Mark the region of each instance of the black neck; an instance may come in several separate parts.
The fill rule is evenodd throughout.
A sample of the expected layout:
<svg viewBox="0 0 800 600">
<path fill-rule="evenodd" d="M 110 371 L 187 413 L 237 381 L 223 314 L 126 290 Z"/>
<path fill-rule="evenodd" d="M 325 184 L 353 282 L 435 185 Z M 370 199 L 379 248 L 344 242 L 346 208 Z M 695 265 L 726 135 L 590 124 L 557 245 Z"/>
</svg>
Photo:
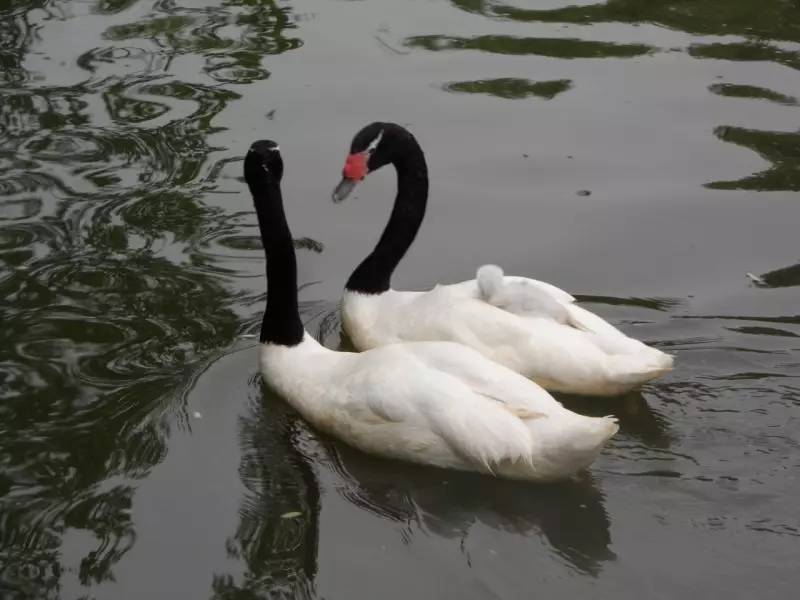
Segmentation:
<svg viewBox="0 0 800 600">
<path fill-rule="evenodd" d="M 304 330 L 298 307 L 296 258 L 291 233 L 286 220 L 279 183 L 271 179 L 251 188 L 267 264 L 266 270 L 267 280 L 267 301 L 262 323 L 260 342 L 291 346 L 299 344 L 303 340 Z"/>
<path fill-rule="evenodd" d="M 428 193 L 428 175 L 424 154 L 414 138 L 409 136 L 397 150 L 394 164 L 397 174 L 397 193 L 391 216 L 376 247 L 353 272 L 346 285 L 346 290 L 369 294 L 380 294 L 390 289 L 392 274 L 414 240 L 424 217 Z"/>
</svg>

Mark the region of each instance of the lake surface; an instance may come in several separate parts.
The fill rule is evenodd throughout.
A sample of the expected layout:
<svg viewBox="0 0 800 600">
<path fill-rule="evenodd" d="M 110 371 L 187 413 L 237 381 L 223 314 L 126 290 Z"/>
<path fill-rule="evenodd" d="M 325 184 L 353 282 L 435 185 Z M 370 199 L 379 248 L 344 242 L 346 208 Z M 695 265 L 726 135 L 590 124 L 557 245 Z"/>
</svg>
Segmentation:
<svg viewBox="0 0 800 600">
<path fill-rule="evenodd" d="M 0 595 L 3 599 L 318 598 L 789 598 L 797 594 L 800 548 L 800 249 L 800 4 L 789 0 L 608 0 L 465 0 L 369 1 L 5 0 L 0 3 Z M 563 399 L 574 411 L 618 415 L 622 429 L 588 473 L 562 485 L 534 486 L 410 466 L 363 456 L 313 432 L 259 382 L 255 340 L 264 300 L 264 264 L 249 196 L 241 179 L 241 158 L 254 138 L 279 140 L 286 162 L 284 189 L 290 223 L 298 242 L 301 299 L 309 330 L 333 347 L 340 345 L 337 301 L 348 273 L 376 240 L 390 210 L 394 173 L 377 172 L 341 207 L 329 202 L 353 133 L 372 120 L 395 120 L 412 128 L 429 157 L 432 193 L 427 219 L 393 284 L 408 290 L 467 279 L 484 262 L 553 282 L 629 333 L 677 355 L 676 371 L 624 399 Z"/>
</svg>

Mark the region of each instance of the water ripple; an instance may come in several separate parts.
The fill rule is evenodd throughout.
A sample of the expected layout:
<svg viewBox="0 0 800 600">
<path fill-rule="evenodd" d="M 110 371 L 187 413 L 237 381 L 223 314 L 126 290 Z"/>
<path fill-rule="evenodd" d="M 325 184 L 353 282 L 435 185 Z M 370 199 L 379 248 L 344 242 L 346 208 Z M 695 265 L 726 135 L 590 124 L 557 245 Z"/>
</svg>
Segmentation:
<svg viewBox="0 0 800 600">
<path fill-rule="evenodd" d="M 560 134 L 629 137 L 649 152 L 673 124 L 682 141 L 724 148 L 768 165 L 696 178 L 684 206 L 665 203 L 646 208 L 655 221 L 676 208 L 693 215 L 691 202 L 732 198 L 733 210 L 762 197 L 752 192 L 798 190 L 798 135 L 791 123 L 799 95 L 788 74 L 800 69 L 800 28 L 792 2 L 705 2 L 626 0 L 525 4 L 504 0 L 458 0 L 430 5 L 447 19 L 388 19 L 409 48 L 386 57 L 351 52 L 359 40 L 319 34 L 327 11 L 360 10 L 367 18 L 377 3 L 332 3 L 302 37 L 289 3 L 264 0 L 185 2 L 178 0 L 26 0 L 0 4 L 0 399 L 0 563 L 0 596 L 50 599 L 70 595 L 62 588 L 66 572 L 85 588 L 114 578 L 118 563 L 137 545 L 132 503 L 138 486 L 167 455 L 172 430 L 187 426 L 184 401 L 199 372 L 245 332 L 257 332 L 264 298 L 263 257 L 240 175 L 239 133 L 225 131 L 227 114 L 246 114 L 250 129 L 252 104 L 269 129 L 282 127 L 280 102 L 301 94 L 277 88 L 280 73 L 294 70 L 314 86 L 344 81 L 332 71 L 312 81 L 341 56 L 322 54 L 344 39 L 343 66 L 365 88 L 355 95 L 367 108 L 371 83 L 358 76 L 395 65 L 402 94 L 390 109 L 403 111 L 413 60 L 438 82 L 437 102 L 491 108 L 473 121 L 477 131 L 494 131 L 491 110 L 529 125 L 545 159 L 553 132 L 535 119 L 550 113 Z M 588 477 L 549 489 L 383 462 L 354 453 L 310 432 L 291 411 L 252 382 L 252 407 L 239 424 L 243 497 L 225 551 L 240 573 L 213 575 L 214 597 L 255 596 L 314 597 L 323 485 L 328 483 L 340 509 L 388 521 L 385 533 L 424 552 L 450 545 L 483 585 L 469 558 L 485 547 L 483 532 L 510 544 L 539 541 L 575 581 L 600 575 L 611 560 L 637 546 L 629 531 L 657 533 L 671 523 L 677 538 L 695 543 L 691 528 L 719 536 L 727 529 L 746 544 L 798 538 L 797 493 L 800 318 L 784 300 L 799 283 L 797 257 L 765 242 L 765 274 L 721 288 L 684 281 L 667 254 L 643 254 L 664 276 L 640 297 L 586 296 L 579 298 L 630 333 L 677 354 L 676 371 L 636 393 L 616 399 L 560 398 L 582 414 L 616 414 L 621 429 Z M 303 302 L 308 329 L 332 347 L 348 348 L 335 298 Z M 610 172 L 604 147 L 592 157 L 595 177 L 629 176 L 627 171 Z M 504 560 L 500 578 L 530 583 L 521 562 Z M 664 87 L 649 97 L 640 82 L 663 67 Z M 624 231 L 633 239 L 642 223 L 626 204 Z M 318 35 L 305 48 L 307 61 L 275 57 L 302 47 L 306 35 Z M 318 254 L 324 248 L 315 239 L 298 237 L 295 247 Z M 603 232 L 605 200 L 595 194 L 580 203 L 598 202 L 596 225 Z M 577 231 L 585 223 L 566 201 L 563 216 Z M 618 85 L 619 104 L 588 96 Z M 311 98 L 322 116 L 352 117 L 328 112 L 323 97 Z M 531 167 L 552 185 L 546 159 Z M 614 123 L 622 113 L 626 131 L 594 129 Z M 77 552 L 67 541 L 77 533 L 88 541 Z M 479 149 L 492 162 L 500 156 L 488 143 Z M 685 90 L 672 68 L 691 77 Z M 703 262 L 716 249 L 696 246 Z M 577 159 L 564 177 L 581 176 Z M 770 561 L 789 545 L 762 553 Z M 625 573 L 624 554 L 611 579 Z M 750 308 L 734 308 L 737 293 Z M 362 35 L 374 47 L 374 29 Z"/>
<path fill-rule="evenodd" d="M 91 533 L 93 547 L 78 563 L 76 577 L 84 586 L 112 579 L 113 567 L 137 540 L 130 513 L 135 480 L 144 477 L 165 457 L 169 432 L 197 373 L 239 335 L 244 294 L 228 290 L 217 260 L 203 245 L 233 231 L 229 215 L 202 202 L 203 192 L 215 188 L 215 166 L 234 159 L 208 141 L 221 128 L 214 119 L 241 95 L 218 82 L 245 84 L 269 76 L 261 64 L 265 56 L 298 48 L 301 42 L 284 34 L 293 27 L 290 10 L 270 2 L 231 2 L 207 8 L 184 8 L 172 2 L 156 2 L 143 18 L 125 14 L 141 7 L 136 0 L 104 0 L 83 4 L 30 1 L 11 9 L 0 6 L 0 94 L 0 294 L 4 299 L 0 353 L 0 561 L 14 567 L 3 572 L 2 590 L 37 598 L 57 598 L 64 564 L 60 554 L 63 534 L 73 529 Z M 42 43 L 55 38 L 48 28 L 72 32 L 86 8 L 105 25 L 104 42 L 70 57 L 42 56 Z M 52 86 L 28 68 L 31 56 L 42 68 L 72 59 L 78 69 L 64 69 L 76 83 Z M 204 66 L 196 72 L 171 69 L 176 55 L 198 54 Z"/>
</svg>

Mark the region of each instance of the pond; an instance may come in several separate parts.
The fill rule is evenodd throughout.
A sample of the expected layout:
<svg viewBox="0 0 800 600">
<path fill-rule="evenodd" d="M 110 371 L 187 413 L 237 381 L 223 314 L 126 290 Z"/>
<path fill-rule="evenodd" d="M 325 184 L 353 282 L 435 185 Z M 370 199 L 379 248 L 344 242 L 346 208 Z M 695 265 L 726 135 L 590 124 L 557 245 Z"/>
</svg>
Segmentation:
<svg viewBox="0 0 800 600">
<path fill-rule="evenodd" d="M 800 539 L 800 289 L 800 131 L 800 4 L 790 0 L 408 0 L 198 0 L 2 0 L 0 15 L 0 598 L 27 598 L 574 598 L 793 597 L 800 582 L 796 564 Z M 589 471 L 562 485 L 529 485 L 411 466 L 364 456 L 315 432 L 259 382 L 255 339 L 265 298 L 264 259 L 240 161 L 253 139 L 272 138 L 281 143 L 288 218 L 297 240 L 302 307 L 308 330 L 332 347 L 340 346 L 338 303 L 346 276 L 376 241 L 390 210 L 395 175 L 387 169 L 373 175 L 344 206 L 330 202 L 353 133 L 373 119 L 408 125 L 425 149 L 432 176 L 427 220 L 392 283 L 404 290 L 469 279 L 484 262 L 559 285 L 629 334 L 676 355 L 675 372 L 621 399 L 561 398 L 573 411 L 618 415 L 621 429 Z"/>
</svg>

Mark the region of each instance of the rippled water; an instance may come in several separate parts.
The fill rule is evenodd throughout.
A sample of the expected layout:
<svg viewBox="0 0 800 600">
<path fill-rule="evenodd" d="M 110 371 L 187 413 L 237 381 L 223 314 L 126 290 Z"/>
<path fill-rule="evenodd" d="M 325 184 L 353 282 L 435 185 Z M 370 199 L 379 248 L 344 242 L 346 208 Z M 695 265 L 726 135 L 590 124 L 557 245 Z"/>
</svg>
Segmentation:
<svg viewBox="0 0 800 600">
<path fill-rule="evenodd" d="M 107 0 L 0 1 L 0 518 L 0 598 L 381 598 L 678 597 L 792 597 L 797 586 L 800 411 L 797 224 L 800 220 L 800 5 L 790 0 L 433 1 Z M 285 193 L 298 248 L 303 305 L 309 328 L 333 347 L 339 344 L 336 305 L 344 278 L 376 238 L 388 214 L 393 174 L 377 173 L 348 204 L 334 208 L 328 200 L 352 133 L 374 118 L 408 123 L 428 153 L 433 186 L 428 218 L 394 281 L 397 287 L 424 289 L 437 281 L 469 278 L 481 262 L 496 261 L 511 272 L 547 279 L 573 292 L 629 333 L 678 354 L 678 369 L 667 378 L 621 400 L 563 399 L 577 411 L 620 416 L 621 432 L 587 475 L 565 485 L 538 487 L 407 466 L 362 456 L 310 431 L 281 401 L 266 394 L 256 375 L 256 348 L 243 334 L 256 331 L 264 298 L 263 260 L 239 159 L 252 139 L 279 139 L 287 162 Z"/>
</svg>

